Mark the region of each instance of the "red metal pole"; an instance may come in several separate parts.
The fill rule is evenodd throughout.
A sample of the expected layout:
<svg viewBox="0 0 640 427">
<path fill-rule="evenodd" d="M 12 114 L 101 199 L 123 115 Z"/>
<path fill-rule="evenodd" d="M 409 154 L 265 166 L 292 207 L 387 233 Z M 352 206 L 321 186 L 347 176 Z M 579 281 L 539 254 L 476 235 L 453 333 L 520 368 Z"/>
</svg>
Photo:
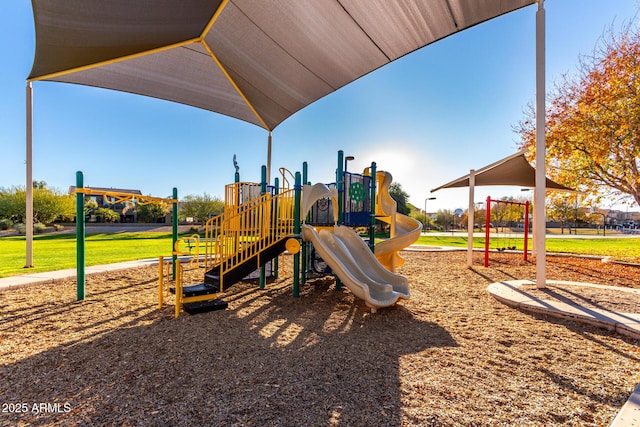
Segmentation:
<svg viewBox="0 0 640 427">
<path fill-rule="evenodd" d="M 527 261 L 528 259 L 528 244 L 529 222 L 529 203 L 528 199 L 525 203 L 525 214 L 524 235 L 524 260 Z"/>
<path fill-rule="evenodd" d="M 486 213 L 485 236 L 485 248 L 484 263 L 484 267 L 488 267 L 489 263 L 489 250 L 490 228 L 490 204 L 491 200 L 489 195 L 486 200 Z"/>
</svg>

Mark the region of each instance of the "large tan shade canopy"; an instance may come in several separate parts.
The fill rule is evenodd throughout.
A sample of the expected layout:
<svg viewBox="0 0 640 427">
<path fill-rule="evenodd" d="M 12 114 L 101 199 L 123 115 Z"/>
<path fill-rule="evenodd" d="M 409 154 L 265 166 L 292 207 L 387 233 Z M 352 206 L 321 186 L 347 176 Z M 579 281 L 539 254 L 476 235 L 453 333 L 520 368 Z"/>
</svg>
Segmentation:
<svg viewBox="0 0 640 427">
<path fill-rule="evenodd" d="M 227 115 L 272 130 L 294 113 L 317 100 L 368 73 L 417 49 L 482 22 L 534 3 L 532 0 L 222 0 L 32 0 L 36 33 L 36 53 L 29 81 L 43 80 L 81 84 L 140 94 L 185 104 Z"/>
<path fill-rule="evenodd" d="M 370 72 L 426 45 L 493 18 L 536 3 L 536 109 L 544 112 L 544 0 L 32 0 L 36 33 L 36 52 L 27 90 L 27 266 L 32 267 L 31 82 L 41 80 L 81 84 L 140 94 L 185 104 L 230 116 L 262 127 L 269 131 L 268 166 L 271 152 L 271 131 L 299 110 Z M 536 176 L 536 198 L 544 200 L 544 133 L 539 133 L 536 143 L 539 166 Z M 539 283 L 545 284 L 544 249 L 544 223 L 536 227 L 539 260 L 537 272 Z M 538 129 L 544 129 L 544 113 L 535 122 Z M 543 217 L 544 203 L 538 203 L 536 216 Z"/>
</svg>

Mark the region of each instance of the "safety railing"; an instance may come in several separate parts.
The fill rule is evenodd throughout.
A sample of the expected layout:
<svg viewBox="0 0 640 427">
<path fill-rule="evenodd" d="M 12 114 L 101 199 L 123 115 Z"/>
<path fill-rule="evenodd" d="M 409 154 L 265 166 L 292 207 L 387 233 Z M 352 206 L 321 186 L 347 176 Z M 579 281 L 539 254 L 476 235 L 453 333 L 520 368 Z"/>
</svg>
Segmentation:
<svg viewBox="0 0 640 427">
<path fill-rule="evenodd" d="M 219 265 L 221 278 L 232 267 L 260 254 L 283 238 L 293 234 L 294 226 L 294 190 L 288 190 L 275 196 L 264 194 L 254 198 L 240 205 L 227 210 L 222 214 L 207 221 L 205 231 L 205 256 L 204 263 L 207 270 Z"/>
</svg>

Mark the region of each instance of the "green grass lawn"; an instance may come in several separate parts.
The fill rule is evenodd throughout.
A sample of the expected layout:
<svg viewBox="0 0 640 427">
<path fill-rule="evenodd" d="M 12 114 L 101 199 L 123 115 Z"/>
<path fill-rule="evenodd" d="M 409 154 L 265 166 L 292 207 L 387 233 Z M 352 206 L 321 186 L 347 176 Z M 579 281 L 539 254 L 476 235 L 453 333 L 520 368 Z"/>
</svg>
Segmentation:
<svg viewBox="0 0 640 427">
<path fill-rule="evenodd" d="M 24 269 L 26 245 L 24 236 L 0 237 L 0 277 L 72 268 L 76 268 L 76 244 L 75 235 L 57 235 L 35 235 L 33 246 L 33 260 L 35 267 L 28 270 Z M 161 255 L 167 257 L 172 256 L 171 233 L 140 232 L 136 233 L 95 234 L 86 236 L 86 265 L 91 266 L 138 259 L 155 258 Z M 574 239 L 553 238 L 547 240 L 546 244 L 548 252 L 606 256 L 611 256 L 618 260 L 640 262 L 640 237 L 636 238 L 614 238 L 600 239 L 596 238 Z M 420 237 L 416 244 L 435 246 L 449 246 L 467 248 L 467 238 L 460 236 L 427 236 Z M 509 243 L 501 242 L 492 243 L 491 249 L 500 245 L 515 244 L 518 248 L 522 248 L 522 238 Z M 484 248 L 484 238 L 476 238 L 473 247 Z"/>
<path fill-rule="evenodd" d="M 30 273 L 66 269 L 76 267 L 76 242 L 75 235 L 57 235 L 34 236 L 33 249 L 33 258 L 34 268 L 25 270 L 26 241 L 24 236 L 0 237 L 0 277 Z M 90 266 L 138 259 L 155 258 L 161 255 L 167 257 L 171 256 L 172 248 L 172 237 L 170 233 L 139 232 L 141 233 L 120 233 L 87 235 L 86 239 L 85 254 L 86 265 Z"/>
<path fill-rule="evenodd" d="M 567 253 L 585 255 L 610 256 L 616 259 L 625 261 L 640 262 L 640 237 L 636 238 L 609 238 L 605 239 L 601 238 L 548 238 L 546 241 L 546 248 L 548 253 Z M 431 236 L 427 235 L 419 238 L 415 244 L 435 246 L 447 246 L 467 248 L 467 238 L 460 236 Z M 502 246 L 514 245 L 522 251 L 523 243 L 522 237 L 515 239 L 492 239 L 490 242 L 490 249 L 495 249 Z M 485 238 L 474 238 L 474 248 L 484 248 Z M 532 243 L 531 238 L 529 241 L 529 249 L 531 249 Z"/>
</svg>

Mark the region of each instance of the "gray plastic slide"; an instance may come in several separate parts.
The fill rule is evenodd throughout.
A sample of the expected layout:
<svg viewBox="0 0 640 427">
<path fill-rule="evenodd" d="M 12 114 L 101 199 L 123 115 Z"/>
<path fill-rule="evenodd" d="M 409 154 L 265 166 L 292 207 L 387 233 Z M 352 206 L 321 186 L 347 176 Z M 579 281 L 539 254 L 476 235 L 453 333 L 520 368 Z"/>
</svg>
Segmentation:
<svg viewBox="0 0 640 427">
<path fill-rule="evenodd" d="M 393 305 L 401 298 L 410 298 L 407 278 L 391 272 L 384 268 L 357 233 L 348 227 L 342 226 L 335 226 L 333 232 L 324 228 L 318 232 L 314 227 L 304 224 L 302 228 L 302 236 L 304 240 L 312 242 L 316 250 L 326 263 L 355 296 L 364 300 L 366 305 L 374 310 Z"/>
</svg>

